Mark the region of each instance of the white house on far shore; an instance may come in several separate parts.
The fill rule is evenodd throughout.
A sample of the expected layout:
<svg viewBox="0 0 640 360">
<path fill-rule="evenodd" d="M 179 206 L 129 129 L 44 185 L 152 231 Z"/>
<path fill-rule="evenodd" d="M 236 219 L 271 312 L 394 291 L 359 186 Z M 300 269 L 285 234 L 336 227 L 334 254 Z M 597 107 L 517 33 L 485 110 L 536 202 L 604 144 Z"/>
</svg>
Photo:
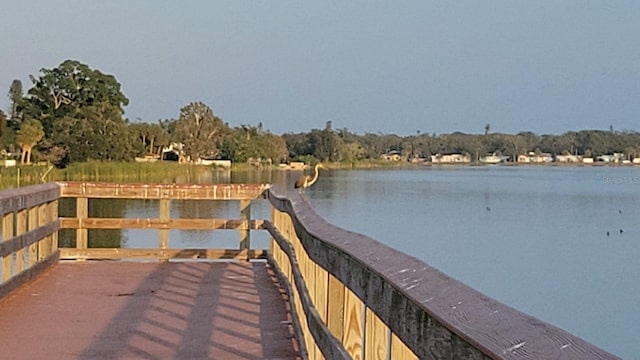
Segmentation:
<svg viewBox="0 0 640 360">
<path fill-rule="evenodd" d="M 463 154 L 453 153 L 455 154 L 441 154 L 431 155 L 431 163 L 443 163 L 447 164 L 452 163 L 468 163 L 472 160 L 469 155 Z"/>
<path fill-rule="evenodd" d="M 548 163 L 553 162 L 553 157 L 551 154 L 547 153 L 543 153 L 537 154 L 533 152 L 529 152 L 528 154 L 524 154 L 518 155 L 517 162 L 520 163 Z"/>
</svg>

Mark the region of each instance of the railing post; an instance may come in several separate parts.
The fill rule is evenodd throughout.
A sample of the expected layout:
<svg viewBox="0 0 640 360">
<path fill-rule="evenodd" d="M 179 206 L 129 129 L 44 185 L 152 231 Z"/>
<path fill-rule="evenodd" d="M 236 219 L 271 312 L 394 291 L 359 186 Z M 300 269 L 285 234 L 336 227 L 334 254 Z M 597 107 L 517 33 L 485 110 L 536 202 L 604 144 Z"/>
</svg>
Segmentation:
<svg viewBox="0 0 640 360">
<path fill-rule="evenodd" d="M 2 231 L 3 237 L 3 241 L 7 241 L 13 237 L 14 227 L 14 216 L 13 212 L 9 212 L 3 216 L 3 226 Z M 9 280 L 12 276 L 12 253 L 2 258 L 2 282 Z"/>
<path fill-rule="evenodd" d="M 48 242 L 47 238 L 43 238 L 37 243 L 38 251 L 38 257 L 37 261 L 42 260 L 49 256 L 51 252 L 48 246 Z M 41 204 L 37 207 L 38 211 L 38 227 L 43 226 L 47 224 L 49 220 L 48 213 L 48 207 L 47 203 L 43 203 L 45 204 Z"/>
<path fill-rule="evenodd" d="M 39 222 L 38 218 L 39 218 L 38 206 L 28 209 L 27 228 L 29 231 L 34 230 L 38 227 Z M 35 265 L 38 261 L 38 243 L 32 243 L 28 248 L 28 260 L 29 268 Z"/>
<path fill-rule="evenodd" d="M 77 197 L 76 200 L 76 216 L 78 220 L 79 227 L 76 231 L 76 248 L 82 250 L 86 250 L 88 247 L 88 229 L 84 228 L 83 220 L 88 218 L 88 197 Z"/>
<path fill-rule="evenodd" d="M 53 201 L 49 203 L 50 210 L 49 212 L 50 216 L 50 220 L 55 220 L 56 222 L 59 218 L 59 203 L 58 199 Z M 58 250 L 58 232 L 56 231 L 55 233 L 51 235 L 51 246 L 52 252 L 54 252 Z"/>
<path fill-rule="evenodd" d="M 168 227 L 168 223 L 170 219 L 170 208 L 171 200 L 168 198 L 161 198 L 159 201 L 159 217 L 162 223 L 166 224 L 164 229 L 159 229 L 159 247 L 161 250 L 161 261 L 168 261 L 167 256 L 165 250 L 169 248 L 169 237 L 170 231 Z"/>
<path fill-rule="evenodd" d="M 240 231 L 240 244 L 239 249 L 245 252 L 248 261 L 251 257 L 250 248 L 250 238 L 251 206 L 251 200 L 244 199 L 240 201 L 240 220 L 242 220 L 242 223 Z"/>
<path fill-rule="evenodd" d="M 27 230 L 27 210 L 21 210 L 17 212 L 15 226 L 16 224 L 16 235 L 24 234 Z M 25 268 L 25 253 L 24 248 L 20 248 L 16 253 L 16 259 L 15 270 L 16 274 L 22 272 Z"/>
</svg>

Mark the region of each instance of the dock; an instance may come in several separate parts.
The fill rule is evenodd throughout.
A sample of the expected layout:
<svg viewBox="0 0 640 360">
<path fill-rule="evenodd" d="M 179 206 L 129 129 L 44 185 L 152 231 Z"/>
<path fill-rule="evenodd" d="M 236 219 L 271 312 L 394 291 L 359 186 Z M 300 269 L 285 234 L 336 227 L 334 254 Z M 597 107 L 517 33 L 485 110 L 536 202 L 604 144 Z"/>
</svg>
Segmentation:
<svg viewBox="0 0 640 360">
<path fill-rule="evenodd" d="M 368 237 L 331 225 L 315 213 L 305 196 L 292 189 L 275 188 L 265 184 L 156 184 L 81 182 L 56 182 L 0 191 L 1 240 L 0 245 L 0 359 L 287 359 L 336 360 L 359 359 L 388 360 L 443 359 L 560 359 L 569 360 L 620 358 L 566 331 L 496 301 L 419 260 Z M 181 248 L 170 240 L 174 231 L 237 231 L 237 242 L 217 248 Z M 157 234 L 157 243 L 140 248 L 124 246 L 121 240 L 100 238 L 100 231 L 120 231 L 128 229 L 148 230 Z M 197 211 L 183 211 L 192 201 L 210 203 L 216 201 L 237 202 L 238 218 L 215 218 L 213 211 L 201 217 Z M 265 200 L 272 210 L 268 219 L 253 218 L 252 202 Z M 143 202 L 147 208 L 138 217 L 127 215 L 126 201 Z M 256 248 L 251 240 L 254 232 L 268 233 L 268 248 Z M 120 211 L 112 211 L 118 202 Z"/>
<path fill-rule="evenodd" d="M 0 302 L 0 346 L 2 358 L 11 359 L 300 359 L 293 332 L 291 314 L 286 296 L 266 262 L 191 262 L 89 262 L 59 263 Z"/>
</svg>

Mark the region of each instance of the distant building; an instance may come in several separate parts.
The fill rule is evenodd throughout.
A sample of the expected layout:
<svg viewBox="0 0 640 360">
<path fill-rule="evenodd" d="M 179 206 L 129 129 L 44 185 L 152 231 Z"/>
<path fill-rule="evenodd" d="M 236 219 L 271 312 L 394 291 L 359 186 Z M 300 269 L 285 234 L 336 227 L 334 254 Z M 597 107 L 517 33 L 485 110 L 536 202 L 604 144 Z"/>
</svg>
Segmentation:
<svg viewBox="0 0 640 360">
<path fill-rule="evenodd" d="M 621 153 L 615 153 L 611 154 L 607 154 L 596 157 L 596 161 L 600 162 L 611 163 L 624 163 L 627 159 L 625 154 Z"/>
<path fill-rule="evenodd" d="M 537 154 L 533 152 L 529 152 L 528 154 L 524 154 L 518 155 L 517 163 L 548 163 L 553 162 L 553 157 L 551 154 L 547 153 L 543 153 Z"/>
<path fill-rule="evenodd" d="M 576 155 L 556 155 L 555 157 L 555 161 L 561 163 L 578 163 L 582 162 L 582 158 L 580 156 Z"/>
<path fill-rule="evenodd" d="M 437 154 L 431 156 L 431 163 L 446 163 L 448 164 L 453 163 L 469 163 L 471 160 L 470 156 L 465 154 L 453 153 L 455 154 Z"/>
<path fill-rule="evenodd" d="M 495 164 L 504 162 L 508 160 L 507 156 L 496 155 L 495 153 L 493 154 L 480 157 L 480 162 L 488 164 Z"/>
</svg>

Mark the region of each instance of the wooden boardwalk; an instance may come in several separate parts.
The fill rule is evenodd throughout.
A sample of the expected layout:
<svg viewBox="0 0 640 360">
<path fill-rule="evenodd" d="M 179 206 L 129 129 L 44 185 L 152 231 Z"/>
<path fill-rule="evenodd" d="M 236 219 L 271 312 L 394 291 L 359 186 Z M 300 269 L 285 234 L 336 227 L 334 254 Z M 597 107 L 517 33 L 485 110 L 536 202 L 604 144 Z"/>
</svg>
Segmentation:
<svg viewBox="0 0 640 360">
<path fill-rule="evenodd" d="M 0 358 L 13 359 L 281 359 L 299 359 L 298 349 L 293 334 L 289 305 L 268 264 L 264 262 L 173 262 L 165 263 L 111 262 L 91 262 L 59 263 L 0 302 Z"/>
</svg>

